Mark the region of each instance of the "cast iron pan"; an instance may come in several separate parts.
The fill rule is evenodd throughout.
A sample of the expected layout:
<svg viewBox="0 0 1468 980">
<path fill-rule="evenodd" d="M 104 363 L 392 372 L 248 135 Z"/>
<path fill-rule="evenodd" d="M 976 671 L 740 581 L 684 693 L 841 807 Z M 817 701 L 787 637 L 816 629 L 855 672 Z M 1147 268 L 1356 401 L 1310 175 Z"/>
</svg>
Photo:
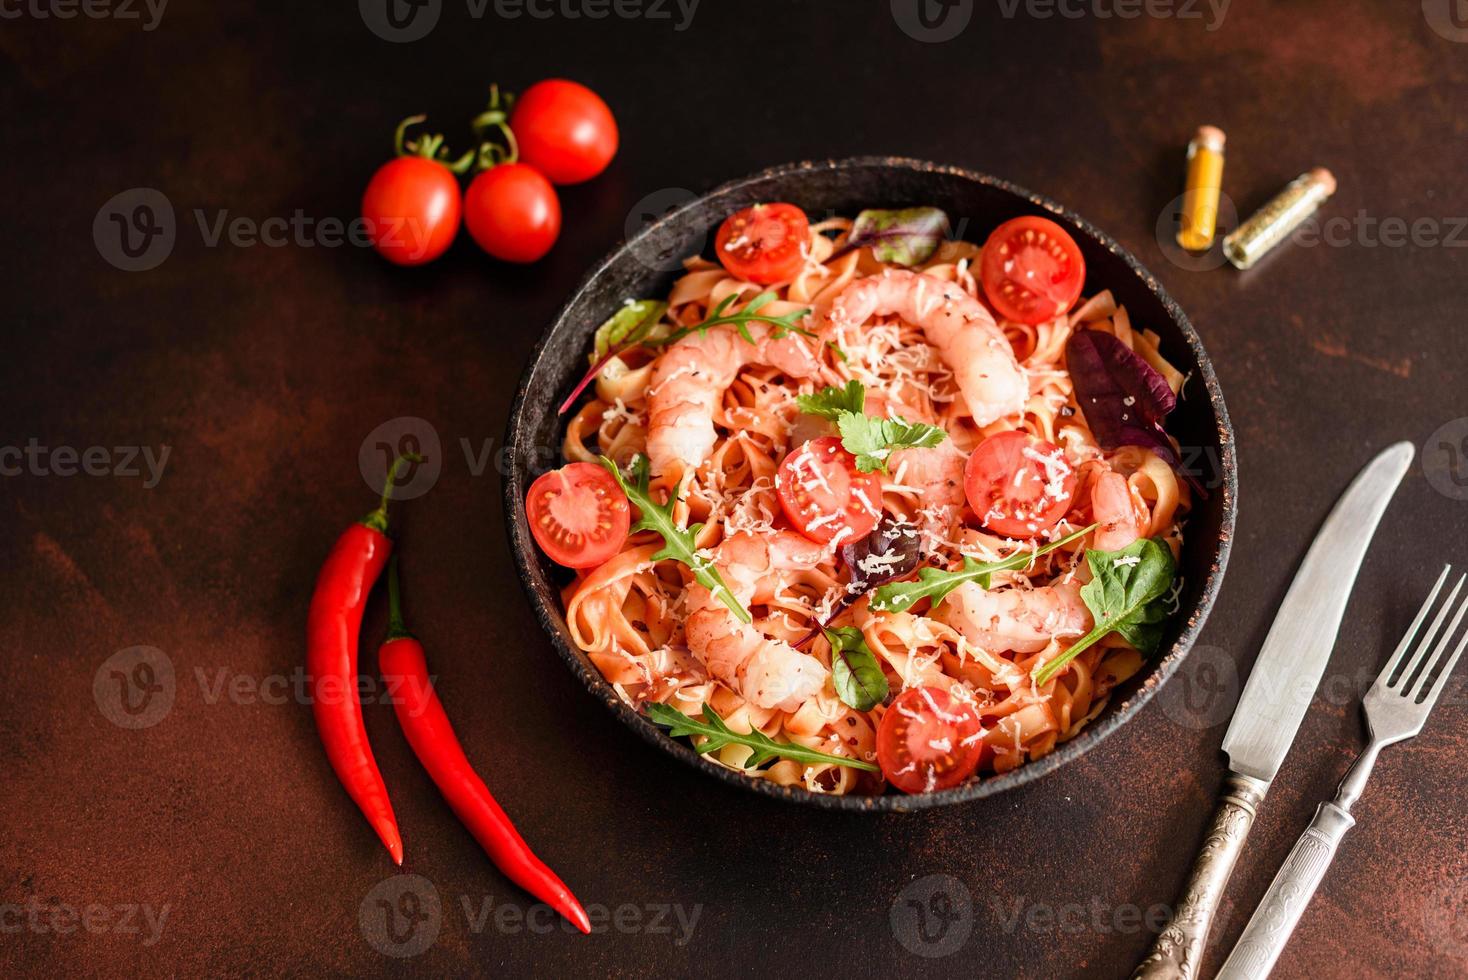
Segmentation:
<svg viewBox="0 0 1468 980">
<path fill-rule="evenodd" d="M 592 694 L 645 739 L 682 762 L 723 781 L 757 793 L 829 809 L 900 812 L 988 797 L 1051 773 L 1089 750 L 1131 718 L 1180 664 L 1201 630 L 1221 583 L 1234 530 L 1237 487 L 1233 432 L 1215 374 L 1197 333 L 1181 309 L 1133 256 L 1089 222 L 1045 197 L 985 174 L 903 158 L 857 158 L 780 166 L 722 186 L 669 212 L 613 251 L 588 274 L 550 325 L 523 374 L 509 419 L 506 444 L 512 448 L 504 503 L 510 542 L 528 596 L 556 651 Z M 933 205 L 945 209 L 961 237 L 980 242 L 999 222 L 1028 213 L 1042 214 L 1066 227 L 1079 244 L 1087 264 L 1086 295 L 1109 287 L 1137 326 L 1160 333 L 1162 354 L 1191 378 L 1168 425 L 1210 496 L 1196 505 L 1188 524 L 1179 569 L 1185 580 L 1179 613 L 1172 619 L 1159 654 L 1114 693 L 1107 709 L 1076 737 L 1041 759 L 1003 775 L 928 795 L 828 796 L 745 776 L 699 757 L 682 739 L 674 740 L 621 700 L 588 659 L 570 641 L 557 592 L 567 575 L 538 552 L 527 526 L 523 502 L 531 480 L 558 464 L 563 425 L 555 410 L 585 370 L 592 333 L 625 299 L 666 296 L 685 256 L 711 253 L 712 233 L 728 214 L 752 204 L 778 200 L 796 203 L 815 219 L 830 214 L 853 216 L 861 208 Z"/>
</svg>

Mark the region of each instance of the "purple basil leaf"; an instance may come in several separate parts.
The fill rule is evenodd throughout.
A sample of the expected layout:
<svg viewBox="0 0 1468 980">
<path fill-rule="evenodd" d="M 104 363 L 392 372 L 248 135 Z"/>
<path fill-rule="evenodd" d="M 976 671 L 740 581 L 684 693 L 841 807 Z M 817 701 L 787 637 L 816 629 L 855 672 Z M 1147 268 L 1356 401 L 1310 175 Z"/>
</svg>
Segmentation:
<svg viewBox="0 0 1468 980">
<path fill-rule="evenodd" d="M 796 642 L 797 648 L 812 639 L 842 611 L 879 586 L 912 573 L 921 561 L 920 536 L 914 527 L 900 523 L 884 515 L 870 534 L 862 539 L 840 547 L 840 557 L 852 574 L 844 595 L 818 627 Z"/>
<path fill-rule="evenodd" d="M 1093 434 L 1104 449 L 1113 450 L 1126 446 L 1137 446 L 1151 450 L 1175 469 L 1180 469 L 1177 457 L 1161 423 L 1176 405 L 1176 397 L 1161 374 L 1142 357 L 1113 335 L 1100 331 L 1078 330 L 1071 336 L 1066 349 L 1067 368 L 1071 376 L 1077 401 Z M 1184 479 L 1202 498 L 1208 495 L 1193 476 L 1179 470 Z"/>
</svg>

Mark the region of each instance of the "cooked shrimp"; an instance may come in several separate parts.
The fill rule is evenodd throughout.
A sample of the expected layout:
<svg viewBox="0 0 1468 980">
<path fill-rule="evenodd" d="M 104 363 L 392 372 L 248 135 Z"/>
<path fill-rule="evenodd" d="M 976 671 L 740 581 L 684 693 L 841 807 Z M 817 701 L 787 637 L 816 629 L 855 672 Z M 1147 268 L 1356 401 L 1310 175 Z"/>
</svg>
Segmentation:
<svg viewBox="0 0 1468 980">
<path fill-rule="evenodd" d="M 893 451 L 888 462 L 888 468 L 893 475 L 891 482 L 903 487 L 919 490 L 923 505 L 961 506 L 965 501 L 964 473 L 967 456 L 953 444 L 952 439 L 946 439 L 940 445 L 930 448 L 912 448 Z"/>
<path fill-rule="evenodd" d="M 971 581 L 960 585 L 929 615 L 962 633 L 968 642 L 991 654 L 1007 651 L 1031 653 L 1044 649 L 1056 636 L 1081 636 L 1095 624 L 1080 595 L 1080 582 L 1072 581 L 1038 588 L 1002 588 L 986 590 Z"/>
<path fill-rule="evenodd" d="M 818 660 L 783 641 L 766 636 L 753 625 L 741 622 L 719 598 L 697 583 L 689 586 L 686 635 L 689 648 L 712 676 L 760 708 L 794 711 L 825 685 L 829 672 Z M 745 607 L 770 600 L 784 583 L 784 572 L 814 568 L 822 559 L 822 548 L 795 532 L 779 531 L 769 534 L 737 533 L 725 539 L 717 548 L 713 559 L 727 587 Z"/>
<path fill-rule="evenodd" d="M 875 316 L 896 316 L 921 329 L 952 373 L 969 411 L 980 427 L 1023 410 L 1029 395 L 1028 381 L 1008 341 L 985 307 L 956 285 L 927 275 L 903 270 L 890 270 L 852 282 L 835 300 L 828 315 L 833 323 L 861 324 Z"/>
<path fill-rule="evenodd" d="M 1095 533 L 1092 548 L 1103 551 L 1115 551 L 1125 548 L 1142 536 L 1143 530 L 1133 502 L 1131 490 L 1127 479 L 1119 473 L 1108 471 L 1098 476 L 1091 490 L 1091 503 L 1095 519 L 1100 525 Z"/>
<path fill-rule="evenodd" d="M 821 367 L 811 347 L 798 334 L 776 338 L 770 325 L 756 321 L 746 326 L 755 343 L 744 340 L 733 327 L 713 327 L 702 333 L 692 333 L 673 344 L 659 358 L 648 391 L 647 451 L 653 474 L 664 474 L 676 463 L 693 469 L 708 459 L 717 439 L 713 421 L 716 406 L 741 369 L 749 364 L 769 364 L 795 380 L 815 376 Z"/>
</svg>

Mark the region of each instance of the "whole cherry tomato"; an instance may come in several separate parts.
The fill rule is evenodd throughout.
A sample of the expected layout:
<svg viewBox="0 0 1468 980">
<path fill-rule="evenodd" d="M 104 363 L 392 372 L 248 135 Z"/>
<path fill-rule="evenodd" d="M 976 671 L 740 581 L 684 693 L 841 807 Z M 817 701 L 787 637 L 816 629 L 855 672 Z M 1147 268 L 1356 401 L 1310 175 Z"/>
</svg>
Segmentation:
<svg viewBox="0 0 1468 980">
<path fill-rule="evenodd" d="M 362 215 L 368 236 L 379 253 L 396 264 L 410 266 L 430 262 L 445 252 L 458 232 L 461 218 L 460 193 L 456 173 L 465 170 L 473 159 L 472 153 L 453 163 L 442 158 L 442 137 L 434 134 L 406 144 L 403 137 L 408 126 L 424 121 L 423 115 L 405 119 L 396 130 L 397 157 L 379 168 L 369 182 L 362 200 Z"/>
<path fill-rule="evenodd" d="M 534 262 L 546 254 L 555 242 L 561 226 L 561 213 L 557 194 L 549 181 L 537 170 L 523 163 L 503 163 L 481 172 L 473 179 L 464 196 L 464 219 L 471 236 L 486 253 L 503 260 L 522 263 Z"/>
<path fill-rule="evenodd" d="M 593 91 L 578 83 L 561 79 L 549 79 L 534 84 L 519 96 L 510 115 L 509 123 L 518 144 L 520 161 L 537 169 L 555 184 L 574 184 L 594 178 L 605 169 L 617 151 L 619 138 L 615 120 L 607 104 Z"/>
</svg>

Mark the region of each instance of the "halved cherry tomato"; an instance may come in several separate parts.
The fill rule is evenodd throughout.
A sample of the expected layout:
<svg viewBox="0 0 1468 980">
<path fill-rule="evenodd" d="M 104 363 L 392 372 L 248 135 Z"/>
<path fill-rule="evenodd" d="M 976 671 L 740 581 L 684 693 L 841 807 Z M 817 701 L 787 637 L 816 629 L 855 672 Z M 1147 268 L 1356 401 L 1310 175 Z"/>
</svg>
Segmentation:
<svg viewBox="0 0 1468 980">
<path fill-rule="evenodd" d="M 1059 447 L 1016 429 L 990 437 L 975 449 L 965 466 L 965 492 L 970 505 L 982 524 L 994 533 L 1014 538 L 1031 538 L 1052 530 L 1066 513 L 1075 492 L 1076 472 Z"/>
<path fill-rule="evenodd" d="M 391 160 L 378 169 L 367 186 L 362 203 L 362 212 L 366 233 L 379 253 L 396 264 L 410 266 L 426 263 L 440 256 L 450 245 L 459 228 L 461 217 L 460 193 L 457 178 L 443 163 L 420 156 L 404 155 Z"/>
<path fill-rule="evenodd" d="M 527 519 L 536 542 L 554 562 L 572 568 L 591 568 L 602 564 L 618 552 L 627 537 L 630 524 L 630 507 L 626 496 L 607 471 L 596 463 L 576 462 L 543 474 L 531 486 L 526 499 Z"/>
<path fill-rule="evenodd" d="M 1019 323 L 1036 324 L 1050 320 L 1068 311 L 1079 297 L 1085 278 L 1085 263 L 1076 242 L 1063 228 L 1051 220 L 1036 216 L 1025 216 L 1005 222 L 996 228 L 985 244 L 981 260 L 981 279 L 985 295 L 1001 317 Z"/>
<path fill-rule="evenodd" d="M 520 161 L 534 167 L 556 184 L 573 184 L 588 180 L 602 172 L 616 153 L 619 139 L 617 126 L 609 106 L 594 92 L 582 84 L 562 79 L 547 79 L 533 85 L 522 93 L 514 105 L 508 124 L 517 138 Z"/>
<path fill-rule="evenodd" d="M 856 469 L 855 458 L 843 448 L 839 437 L 829 436 L 811 440 L 788 454 L 777 472 L 775 484 L 783 511 L 794 527 L 808 539 L 825 544 L 840 535 L 843 542 L 857 541 L 872 531 L 881 512 L 881 480 L 875 473 L 862 473 Z"/>
<path fill-rule="evenodd" d="M 878 727 L 876 745 L 877 757 L 884 776 L 897 789 L 910 794 L 951 788 L 966 780 L 978 768 L 984 748 L 981 722 L 977 706 L 956 700 L 944 689 L 928 686 L 908 689 L 900 694 L 887 709 Z"/>
<path fill-rule="evenodd" d="M 791 203 L 756 204 L 736 213 L 725 220 L 717 232 L 715 247 L 718 260 L 732 276 L 757 284 L 768 285 L 793 279 L 803 266 L 809 247 L 809 222 L 804 212 Z"/>
<path fill-rule="evenodd" d="M 470 184 L 464 196 L 464 221 L 472 237 L 486 253 L 503 260 L 522 263 L 533 262 L 544 256 L 555 242 L 561 228 L 561 211 L 557 195 L 550 182 L 538 171 L 522 163 L 504 163 L 479 173 Z"/>
</svg>

